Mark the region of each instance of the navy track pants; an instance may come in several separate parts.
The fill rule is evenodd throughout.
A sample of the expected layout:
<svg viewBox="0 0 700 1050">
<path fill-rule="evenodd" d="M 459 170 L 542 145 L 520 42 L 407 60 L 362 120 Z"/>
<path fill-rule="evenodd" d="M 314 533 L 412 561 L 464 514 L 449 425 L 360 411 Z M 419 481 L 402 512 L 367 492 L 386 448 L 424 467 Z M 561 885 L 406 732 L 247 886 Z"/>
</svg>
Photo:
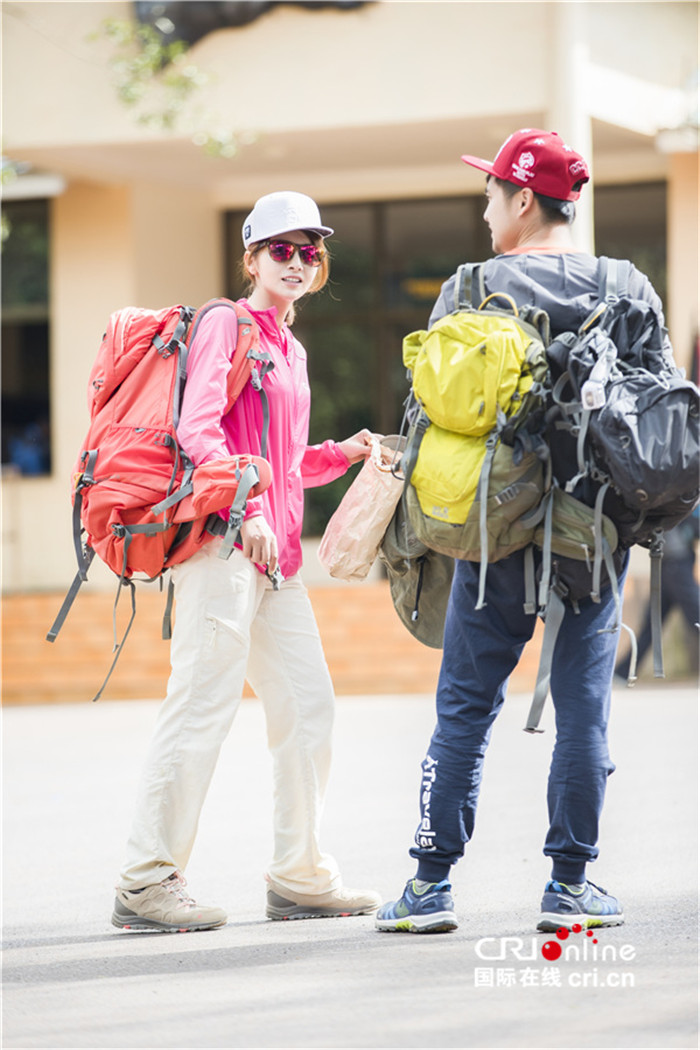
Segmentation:
<svg viewBox="0 0 700 1050">
<path fill-rule="evenodd" d="M 503 705 L 507 682 L 536 626 L 536 615 L 524 613 L 524 555 L 522 550 L 488 567 L 485 608 L 476 611 L 479 564 L 457 560 L 446 620 L 444 650 L 436 697 L 437 723 L 422 769 L 420 796 L 421 819 L 410 855 L 418 860 L 417 877 L 431 882 L 445 879 L 472 836 L 486 750 L 496 716 Z M 552 861 L 552 877 L 566 883 L 585 882 L 586 863 L 596 859 L 599 823 L 608 775 L 616 769 L 608 753 L 607 734 L 612 680 L 619 630 L 610 631 L 616 622 L 612 589 L 607 587 L 599 604 L 587 598 L 580 602 L 578 615 L 568 603 L 554 652 L 550 688 L 555 709 L 556 733 L 547 792 L 549 824 L 543 851 Z"/>
</svg>

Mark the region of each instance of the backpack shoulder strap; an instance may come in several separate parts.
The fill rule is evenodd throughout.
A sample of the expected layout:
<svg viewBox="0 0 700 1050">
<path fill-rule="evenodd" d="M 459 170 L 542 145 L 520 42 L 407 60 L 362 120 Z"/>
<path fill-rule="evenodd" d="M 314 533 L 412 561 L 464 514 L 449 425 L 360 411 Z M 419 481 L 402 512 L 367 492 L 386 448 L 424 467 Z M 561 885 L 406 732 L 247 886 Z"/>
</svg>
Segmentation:
<svg viewBox="0 0 700 1050">
<path fill-rule="evenodd" d="M 460 265 L 457 271 L 454 290 L 453 310 L 471 309 L 483 302 L 486 295 L 483 274 L 483 267 L 482 263 L 472 264 L 467 263 Z M 475 290 L 478 299 L 475 305 Z"/>
<path fill-rule="evenodd" d="M 237 329 L 236 344 L 231 361 L 231 369 L 227 380 L 228 410 L 232 408 L 244 388 L 249 381 L 260 394 L 263 413 L 263 428 L 261 436 L 261 457 L 266 458 L 267 442 L 269 427 L 269 408 L 267 395 L 262 386 L 262 378 L 275 367 L 268 352 L 260 349 L 260 336 L 258 327 L 249 311 L 241 304 L 225 298 L 215 298 L 206 303 L 198 310 L 188 334 L 188 345 L 191 346 L 202 318 L 213 309 L 220 308 L 233 310 L 237 317 Z"/>
<path fill-rule="evenodd" d="M 620 260 L 601 256 L 599 260 L 598 280 L 599 284 L 599 298 L 601 302 L 611 302 L 628 293 L 629 289 L 629 279 L 631 271 L 631 262 L 624 260 Z"/>
<path fill-rule="evenodd" d="M 599 257 L 598 274 L 598 297 L 600 302 L 605 302 L 609 296 L 613 296 L 617 294 L 615 260 L 611 260 L 604 256 Z"/>
<path fill-rule="evenodd" d="M 620 294 L 619 281 L 619 271 L 620 261 L 603 256 L 599 256 L 598 261 L 597 279 L 598 283 L 598 301 L 578 329 L 578 334 L 583 335 L 598 322 L 605 312 L 607 306 L 613 303 L 618 299 Z"/>
<path fill-rule="evenodd" d="M 260 441 L 260 454 L 264 459 L 267 454 L 267 445 L 269 429 L 269 400 L 262 383 L 264 376 L 275 367 L 268 351 L 260 349 L 260 333 L 257 325 L 249 312 L 238 303 L 233 303 L 238 319 L 238 337 L 231 364 L 231 370 L 228 380 L 228 406 L 230 410 L 249 380 L 261 399 L 263 425 Z"/>
<path fill-rule="evenodd" d="M 261 382 L 265 375 L 275 367 L 269 352 L 260 349 L 260 335 L 258 327 L 249 311 L 239 303 L 231 303 L 237 315 L 238 325 L 237 341 L 231 364 L 231 371 L 228 382 L 229 411 L 249 380 L 255 389 L 262 393 Z"/>
</svg>

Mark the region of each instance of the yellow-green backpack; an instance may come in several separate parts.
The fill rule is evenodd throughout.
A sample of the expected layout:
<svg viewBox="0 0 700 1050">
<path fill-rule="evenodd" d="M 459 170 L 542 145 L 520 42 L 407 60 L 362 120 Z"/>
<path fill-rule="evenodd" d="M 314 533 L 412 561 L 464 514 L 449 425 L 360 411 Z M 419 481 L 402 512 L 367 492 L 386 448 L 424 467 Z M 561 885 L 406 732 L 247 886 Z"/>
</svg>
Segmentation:
<svg viewBox="0 0 700 1050">
<path fill-rule="evenodd" d="M 513 300 L 499 293 L 486 298 L 480 264 L 464 264 L 456 273 L 454 311 L 437 321 L 428 331 L 413 332 L 403 340 L 403 359 L 412 379 L 409 437 L 401 464 L 406 480 L 404 495 L 407 516 L 418 539 L 431 549 L 452 557 L 481 562 L 479 608 L 483 601 L 487 564 L 501 559 L 532 542 L 535 527 L 520 520 L 539 503 L 549 483 L 549 456 L 542 434 L 548 366 L 549 320 L 544 310 L 519 310 Z"/>
</svg>

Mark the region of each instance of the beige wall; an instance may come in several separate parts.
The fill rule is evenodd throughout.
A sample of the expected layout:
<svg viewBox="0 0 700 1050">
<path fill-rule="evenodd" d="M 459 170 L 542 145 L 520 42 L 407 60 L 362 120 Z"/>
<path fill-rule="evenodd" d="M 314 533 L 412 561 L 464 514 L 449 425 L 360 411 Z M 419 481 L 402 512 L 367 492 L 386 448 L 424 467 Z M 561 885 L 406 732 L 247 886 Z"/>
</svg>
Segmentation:
<svg viewBox="0 0 700 1050">
<path fill-rule="evenodd" d="M 215 31 L 193 46 L 191 60 L 211 78 L 190 106 L 174 136 L 139 126 L 115 98 L 109 43 L 89 38 L 105 17 L 128 18 L 131 5 L 117 2 L 53 3 L 6 0 L 3 6 L 5 96 L 3 124 L 4 150 L 77 178 L 95 177 L 111 183 L 139 180 L 198 188 L 221 206 L 242 206 L 277 184 L 280 174 L 300 180 L 320 200 L 363 198 L 387 194 L 479 192 L 480 176 L 459 165 L 459 153 L 467 148 L 490 156 L 512 128 L 536 121 L 561 120 L 576 149 L 589 146 L 588 118 L 593 120 L 596 176 L 607 181 L 665 177 L 668 160 L 653 147 L 654 130 L 674 123 L 687 100 L 684 92 L 697 66 L 697 4 L 671 1 L 627 3 L 463 2 L 384 0 L 353 11 L 309 10 L 283 5 L 245 27 Z M 208 161 L 191 142 L 192 132 L 222 127 L 239 131 L 244 145 L 233 160 Z"/>
<path fill-rule="evenodd" d="M 110 49 L 106 42 L 92 39 L 103 19 L 129 19 L 131 4 L 124 2 L 37 2 L 8 1 L 2 4 L 3 50 L 3 84 L 13 88 L 10 98 L 6 93 L 3 104 L 4 148 L 16 144 L 22 148 L 43 147 L 69 142 L 89 143 L 93 148 L 103 142 L 144 140 L 143 130 L 136 127 L 125 109 L 116 98 L 108 65 Z"/>
</svg>

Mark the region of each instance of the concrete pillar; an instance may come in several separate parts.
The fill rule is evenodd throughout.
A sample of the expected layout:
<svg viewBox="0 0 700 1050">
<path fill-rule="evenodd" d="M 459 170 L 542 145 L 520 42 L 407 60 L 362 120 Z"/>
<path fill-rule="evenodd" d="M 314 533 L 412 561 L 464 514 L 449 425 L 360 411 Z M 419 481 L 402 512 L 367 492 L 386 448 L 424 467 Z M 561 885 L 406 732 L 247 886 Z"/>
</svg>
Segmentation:
<svg viewBox="0 0 700 1050">
<path fill-rule="evenodd" d="M 72 182 L 67 193 L 54 201 L 51 236 L 51 285 L 52 437 L 55 469 L 66 481 L 88 424 L 86 393 L 88 375 L 99 346 L 110 313 L 130 301 L 135 291 L 131 265 L 131 220 L 130 193 L 126 187 Z"/>
<path fill-rule="evenodd" d="M 592 253 L 594 249 L 594 220 L 592 182 L 594 177 L 591 120 L 585 104 L 585 90 L 588 62 L 586 3 L 558 1 L 547 5 L 550 21 L 550 45 L 547 60 L 551 73 L 546 130 L 557 131 L 568 144 L 583 156 L 589 167 L 591 181 L 584 186 L 580 200 L 576 202 L 577 218 L 571 231 L 578 248 Z"/>
<path fill-rule="evenodd" d="M 189 189 L 148 183 L 135 185 L 131 193 L 132 265 L 134 280 L 135 305 L 147 308 L 159 308 L 174 303 L 198 306 L 207 299 L 223 294 L 223 241 L 221 215 L 205 194 Z"/>
</svg>

